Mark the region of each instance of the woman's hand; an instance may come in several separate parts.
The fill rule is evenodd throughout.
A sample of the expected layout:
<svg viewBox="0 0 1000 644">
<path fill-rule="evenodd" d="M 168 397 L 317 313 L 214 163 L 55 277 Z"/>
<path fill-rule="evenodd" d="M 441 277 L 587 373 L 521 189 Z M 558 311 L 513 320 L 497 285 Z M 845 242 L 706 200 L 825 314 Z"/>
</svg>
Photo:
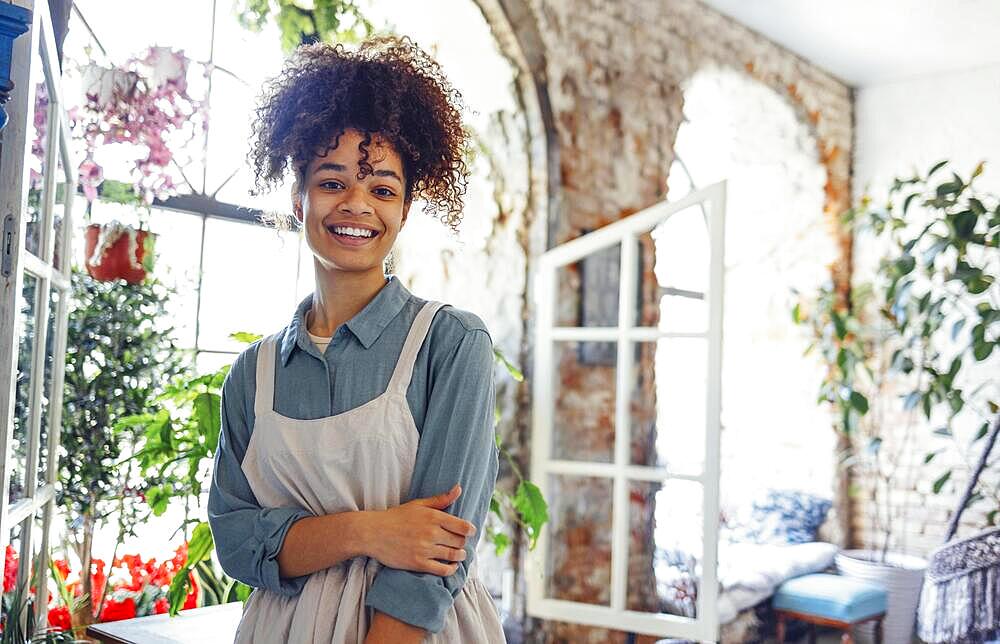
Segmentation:
<svg viewBox="0 0 1000 644">
<path fill-rule="evenodd" d="M 461 493 L 461 488 L 457 483 L 450 491 L 431 497 L 415 499 L 399 506 L 382 511 L 373 511 L 370 522 L 370 544 L 367 549 L 369 555 L 384 565 L 394 568 L 443 576 L 449 576 L 455 572 L 459 562 L 466 558 L 465 544 L 467 538 L 475 533 L 475 526 L 469 522 L 442 511 L 456 500 Z"/>
</svg>

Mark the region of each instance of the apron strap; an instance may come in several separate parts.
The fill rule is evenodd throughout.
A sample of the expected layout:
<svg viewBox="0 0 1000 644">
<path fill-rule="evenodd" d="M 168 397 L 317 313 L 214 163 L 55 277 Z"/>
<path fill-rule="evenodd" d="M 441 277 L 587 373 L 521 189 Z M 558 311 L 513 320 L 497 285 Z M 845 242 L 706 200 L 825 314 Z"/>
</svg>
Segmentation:
<svg viewBox="0 0 1000 644">
<path fill-rule="evenodd" d="M 391 391 L 396 391 L 405 395 L 411 380 L 413 368 L 420 348 L 428 333 L 434 316 L 440 308 L 444 306 L 443 302 L 428 301 L 423 306 L 415 318 L 408 333 L 387 389 Z"/>
<path fill-rule="evenodd" d="M 277 336 L 273 335 L 265 338 L 260 344 L 258 350 L 256 370 L 256 387 L 254 403 L 255 416 L 259 419 L 262 415 L 272 412 L 274 407 L 274 392 L 275 370 Z"/>
</svg>

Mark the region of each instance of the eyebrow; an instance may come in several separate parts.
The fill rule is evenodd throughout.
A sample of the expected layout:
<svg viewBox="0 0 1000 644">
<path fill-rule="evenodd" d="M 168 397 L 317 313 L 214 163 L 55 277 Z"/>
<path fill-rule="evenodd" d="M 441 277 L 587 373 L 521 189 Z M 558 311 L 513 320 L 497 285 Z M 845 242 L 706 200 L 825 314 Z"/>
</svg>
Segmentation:
<svg viewBox="0 0 1000 644">
<path fill-rule="evenodd" d="M 330 162 L 324 162 L 317 167 L 313 172 L 318 172 L 322 170 L 332 170 L 338 172 L 346 172 L 347 170 L 346 166 Z M 395 171 L 386 169 L 375 169 L 372 174 L 376 176 L 394 177 L 402 183 L 404 183 L 402 179 Z"/>
</svg>

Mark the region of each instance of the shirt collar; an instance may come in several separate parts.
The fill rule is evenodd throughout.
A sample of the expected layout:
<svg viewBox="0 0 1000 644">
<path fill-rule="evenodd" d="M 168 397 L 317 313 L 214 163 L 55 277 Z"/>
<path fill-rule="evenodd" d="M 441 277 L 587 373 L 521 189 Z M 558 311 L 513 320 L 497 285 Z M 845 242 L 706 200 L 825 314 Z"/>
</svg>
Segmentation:
<svg viewBox="0 0 1000 644">
<path fill-rule="evenodd" d="M 374 343 L 388 324 L 399 312 L 411 296 L 409 292 L 395 275 L 389 275 L 385 284 L 368 304 L 345 324 L 367 350 Z M 296 347 L 315 355 L 315 349 L 309 337 L 305 318 L 313 303 L 313 293 L 309 293 L 298 305 L 292 320 L 285 332 L 281 346 L 281 354 L 282 366 L 286 365 Z"/>
</svg>

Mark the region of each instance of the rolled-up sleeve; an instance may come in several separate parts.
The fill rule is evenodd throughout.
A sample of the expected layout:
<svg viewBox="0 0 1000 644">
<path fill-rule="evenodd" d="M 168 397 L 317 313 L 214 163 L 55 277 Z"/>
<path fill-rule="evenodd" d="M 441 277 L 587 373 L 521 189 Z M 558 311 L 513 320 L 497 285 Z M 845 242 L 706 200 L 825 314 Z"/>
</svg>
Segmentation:
<svg viewBox="0 0 1000 644">
<path fill-rule="evenodd" d="M 478 532 L 466 542 L 467 557 L 452 575 L 446 577 L 385 567 L 379 570 L 366 597 L 366 605 L 402 621 L 436 633 L 443 629 L 448 612 L 466 580 L 485 521 L 497 476 L 498 454 L 494 433 L 495 393 L 492 341 L 486 329 L 472 328 L 466 330 L 453 347 L 431 363 L 427 410 L 421 431 L 409 499 L 427 497 L 446 492 L 459 482 L 463 492 L 447 511 L 474 524 Z"/>
<path fill-rule="evenodd" d="M 285 578 L 280 577 L 277 559 L 289 528 L 297 520 L 313 514 L 301 507 L 261 508 L 241 467 L 249 442 L 252 425 L 253 399 L 247 395 L 254 387 L 255 361 L 248 356 L 256 354 L 256 344 L 238 356 L 224 382 L 221 397 L 221 426 L 208 502 L 208 515 L 217 555 L 224 571 L 232 577 L 253 587 L 266 589 L 290 596 L 300 593 L 308 576 Z"/>
</svg>

